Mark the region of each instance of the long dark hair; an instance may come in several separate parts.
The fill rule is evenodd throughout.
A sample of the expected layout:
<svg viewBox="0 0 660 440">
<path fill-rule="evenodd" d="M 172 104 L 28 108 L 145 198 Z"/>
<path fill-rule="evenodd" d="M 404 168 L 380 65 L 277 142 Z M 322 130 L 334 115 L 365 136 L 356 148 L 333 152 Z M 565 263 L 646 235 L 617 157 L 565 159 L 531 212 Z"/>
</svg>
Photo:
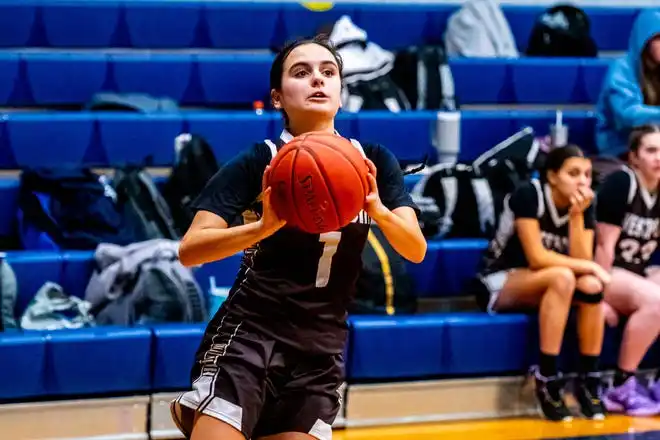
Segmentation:
<svg viewBox="0 0 660 440">
<path fill-rule="evenodd" d="M 296 48 L 303 45 L 314 44 L 321 46 L 327 50 L 333 55 L 338 67 L 340 79 L 343 79 L 342 73 L 343 71 L 343 62 L 341 57 L 334 45 L 330 41 L 326 34 L 320 34 L 312 38 L 303 38 L 294 40 L 286 44 L 276 55 L 272 63 L 270 71 L 270 90 L 281 90 L 284 64 L 290 53 Z M 285 123 L 285 127 L 288 127 L 289 121 L 286 113 L 282 108 L 281 112 Z"/>
<path fill-rule="evenodd" d="M 629 136 L 629 140 L 628 144 L 630 152 L 637 152 L 641 144 L 644 137 L 649 134 L 656 133 L 660 133 L 660 126 L 653 124 L 644 124 L 646 125 L 637 126 L 632 129 Z"/>
<path fill-rule="evenodd" d="M 649 49 L 652 40 L 658 37 L 654 36 L 647 41 L 642 52 L 640 62 L 640 86 L 644 100 L 644 104 L 654 106 L 660 105 L 660 80 L 659 75 L 660 67 L 652 58 Z"/>
<path fill-rule="evenodd" d="M 545 164 L 543 172 L 543 179 L 547 182 L 547 176 L 550 171 L 555 172 L 559 171 L 568 158 L 579 157 L 584 158 L 585 156 L 581 148 L 574 144 L 570 144 L 563 147 L 555 148 L 548 153 L 545 160 Z"/>
</svg>

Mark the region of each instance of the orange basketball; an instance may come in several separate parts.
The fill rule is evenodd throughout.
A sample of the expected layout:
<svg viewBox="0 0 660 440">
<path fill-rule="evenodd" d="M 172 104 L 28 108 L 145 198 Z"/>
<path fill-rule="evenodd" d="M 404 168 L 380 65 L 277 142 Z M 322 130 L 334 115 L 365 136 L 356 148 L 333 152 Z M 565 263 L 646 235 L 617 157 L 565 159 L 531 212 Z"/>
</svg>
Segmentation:
<svg viewBox="0 0 660 440">
<path fill-rule="evenodd" d="M 268 182 L 272 189 L 271 199 L 273 207 L 279 217 L 286 220 L 288 225 L 310 233 L 318 234 L 337 230 L 349 224 L 358 214 L 363 207 L 369 186 L 367 178 L 368 168 L 361 152 L 348 140 L 336 135 L 320 132 L 312 132 L 295 138 L 282 147 L 271 163 Z"/>
</svg>

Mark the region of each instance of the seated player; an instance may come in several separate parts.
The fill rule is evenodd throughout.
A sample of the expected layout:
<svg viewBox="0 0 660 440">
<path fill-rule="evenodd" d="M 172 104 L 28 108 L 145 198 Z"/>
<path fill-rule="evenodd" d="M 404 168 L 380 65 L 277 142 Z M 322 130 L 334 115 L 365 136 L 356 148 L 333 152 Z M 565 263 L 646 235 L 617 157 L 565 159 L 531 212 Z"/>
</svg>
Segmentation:
<svg viewBox="0 0 660 440">
<path fill-rule="evenodd" d="M 648 125 L 632 129 L 629 145 L 629 166 L 610 174 L 599 189 L 597 197 L 597 242 L 595 261 L 607 270 L 611 270 L 612 281 L 605 289 L 605 301 L 609 325 L 617 325 L 619 314 L 628 317 L 625 327 L 613 387 L 605 393 L 603 400 L 608 411 L 625 413 L 635 416 L 648 416 L 660 413 L 660 385 L 656 384 L 649 390 L 638 383 L 635 373 L 644 356 L 660 332 L 660 272 L 649 271 L 650 258 L 657 248 L 660 218 L 660 205 L 658 201 L 658 186 L 660 182 L 660 126 Z"/>
<path fill-rule="evenodd" d="M 603 336 L 604 324 L 602 302 L 604 285 L 609 282 L 609 274 L 591 259 L 594 242 L 594 221 L 591 185 L 591 163 L 577 146 L 569 146 L 552 150 L 548 156 L 542 180 L 533 180 L 522 185 L 506 198 L 496 234 L 489 244 L 478 279 L 484 288 L 478 297 L 483 307 L 490 312 L 525 310 L 538 310 L 540 337 L 540 363 L 532 370 L 536 380 L 536 394 L 543 412 L 548 419 L 558 421 L 572 419 L 563 399 L 563 381 L 557 367 L 557 357 L 560 352 L 565 328 L 573 301 L 578 304 L 578 325 L 580 352 L 580 373 L 576 388 L 576 396 L 584 417 L 598 419 L 604 418 L 604 409 L 599 398 L 600 380 L 597 371 Z"/>
<path fill-rule="evenodd" d="M 331 427 L 340 407 L 340 387 L 343 381 L 343 355 L 347 334 L 347 310 L 362 263 L 361 257 L 371 221 L 375 221 L 394 248 L 406 259 L 421 263 L 426 253 L 426 243 L 418 224 L 415 207 L 403 184 L 403 175 L 397 160 L 390 151 L 380 145 L 354 144 L 363 154 L 369 168 L 370 191 L 365 200 L 363 212 L 341 230 L 324 234 L 308 234 L 286 225 L 275 213 L 270 202 L 271 188 L 263 188 L 269 164 L 279 148 L 295 136 L 314 131 L 335 133 L 334 120 L 340 106 L 342 64 L 337 52 L 323 39 L 298 41 L 286 46 L 273 60 L 270 75 L 271 95 L 274 106 L 282 112 L 286 128 L 278 139 L 255 144 L 228 163 L 212 178 L 194 205 L 198 211 L 190 228 L 181 242 L 180 260 L 188 266 L 219 260 L 246 249 L 240 271 L 227 299 L 209 324 L 196 356 L 191 375 L 193 389 L 180 395 L 172 404 L 173 418 L 185 436 L 194 440 L 268 439 L 275 440 L 332 439 Z M 227 226 L 250 208 L 258 221 L 234 227 Z"/>
</svg>

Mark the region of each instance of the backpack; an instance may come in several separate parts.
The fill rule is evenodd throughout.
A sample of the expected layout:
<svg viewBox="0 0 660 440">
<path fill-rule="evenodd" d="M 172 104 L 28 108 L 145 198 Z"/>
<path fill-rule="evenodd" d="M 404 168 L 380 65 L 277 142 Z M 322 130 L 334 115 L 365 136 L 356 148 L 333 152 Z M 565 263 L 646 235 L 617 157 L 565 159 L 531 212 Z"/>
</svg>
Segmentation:
<svg viewBox="0 0 660 440">
<path fill-rule="evenodd" d="M 486 57 L 517 58 L 519 55 L 510 26 L 496 0 L 469 0 L 458 10 L 449 17 L 445 35 L 445 43 L 448 56 L 475 57 Z"/>
<path fill-rule="evenodd" d="M 24 169 L 20 179 L 18 219 L 19 235 L 25 249 L 77 249 L 81 250 L 94 249 L 101 243 L 127 244 L 137 240 L 133 230 L 127 224 L 116 203 L 116 193 L 105 176 L 95 174 L 91 170 L 82 168 L 54 168 L 50 169 Z"/>
<path fill-rule="evenodd" d="M 165 97 L 157 98 L 147 94 L 137 93 L 122 93 L 102 92 L 94 95 L 91 100 L 86 106 L 88 111 L 99 111 L 108 112 L 112 111 L 123 112 L 153 113 L 166 112 L 179 112 L 178 104 L 174 100 Z"/>
<path fill-rule="evenodd" d="M 19 329 L 15 315 L 15 309 L 17 297 L 17 282 L 15 273 L 12 268 L 6 260 L 5 255 L 1 253 L 0 258 L 0 332 Z"/>
<path fill-rule="evenodd" d="M 175 239 L 179 238 L 167 203 L 159 192 L 150 175 L 144 170 L 138 167 L 129 166 L 116 170 L 113 181 L 113 185 L 117 195 L 117 203 L 129 223 L 134 229 L 137 241 L 141 241 L 158 238 Z"/>
<path fill-rule="evenodd" d="M 79 298 L 67 295 L 59 284 L 47 281 L 39 290 L 27 307 L 21 318 L 21 329 L 26 330 L 37 330 L 48 331 L 64 329 L 75 329 L 94 326 L 94 319 L 90 312 L 90 304 Z"/>
<path fill-rule="evenodd" d="M 178 242 L 170 240 L 157 239 L 130 245 L 122 248 L 114 245 L 101 245 L 95 252 L 96 267 L 87 286 L 85 298 L 92 306 L 91 311 L 98 325 L 132 325 L 169 322 L 203 322 L 207 317 L 207 306 L 201 289 L 190 270 L 182 265 L 178 259 Z"/>
<path fill-rule="evenodd" d="M 178 136 L 175 141 L 178 153 L 178 159 L 174 166 L 170 175 L 163 187 L 162 194 L 168 205 L 178 234 L 182 236 L 188 229 L 193 219 L 195 213 L 191 208 L 191 204 L 205 187 L 207 183 L 220 168 L 212 149 L 208 142 L 201 136 L 185 133 Z"/>
<path fill-rule="evenodd" d="M 405 95 L 412 108 L 417 110 L 430 109 L 449 111 L 454 111 L 458 109 L 456 101 L 453 75 L 448 64 L 446 54 L 443 46 L 414 46 L 397 53 L 392 72 L 392 79 Z"/>
<path fill-rule="evenodd" d="M 506 195 L 513 191 L 519 183 L 528 179 L 535 168 L 539 156 L 538 147 L 531 128 L 526 128 L 487 151 L 470 164 L 442 164 L 431 167 L 428 171 L 413 188 L 411 195 L 420 210 L 419 222 L 425 236 L 432 238 L 491 238 L 495 230 L 497 220 L 502 211 Z"/>
<path fill-rule="evenodd" d="M 598 48 L 590 32 L 590 22 L 586 13 L 580 8 L 570 5 L 557 5 L 545 11 L 537 20 L 530 35 L 526 52 L 527 56 L 546 57 L 596 57 L 598 53 Z"/>
<path fill-rule="evenodd" d="M 359 314 L 383 314 L 392 315 L 402 313 L 416 313 L 416 298 L 414 294 L 414 287 L 412 278 L 407 272 L 405 261 L 391 246 L 381 230 L 375 225 L 371 225 L 367 240 L 362 256 L 363 266 L 357 282 L 357 293 L 350 313 Z"/>
<path fill-rule="evenodd" d="M 340 18 L 333 26 L 329 39 L 336 46 L 337 50 L 343 61 L 343 77 L 344 87 L 342 91 L 342 98 L 343 110 L 352 113 L 362 110 L 388 110 L 394 112 L 398 112 L 411 109 L 409 101 L 390 76 L 394 63 L 394 54 L 383 49 L 375 43 L 368 41 L 366 32 L 355 25 L 347 15 Z"/>
</svg>

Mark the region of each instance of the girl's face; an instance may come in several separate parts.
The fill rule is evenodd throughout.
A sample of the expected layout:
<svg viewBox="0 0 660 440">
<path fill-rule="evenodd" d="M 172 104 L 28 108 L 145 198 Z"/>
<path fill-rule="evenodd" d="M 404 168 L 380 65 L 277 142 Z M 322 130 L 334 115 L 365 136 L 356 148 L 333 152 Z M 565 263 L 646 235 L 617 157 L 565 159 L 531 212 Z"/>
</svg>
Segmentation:
<svg viewBox="0 0 660 440">
<path fill-rule="evenodd" d="M 660 179 L 660 133 L 649 133 L 643 136 L 636 151 L 630 153 L 629 159 L 632 166 L 640 172 L 645 180 L 655 186 Z"/>
<path fill-rule="evenodd" d="M 284 62 L 281 90 L 272 90 L 271 95 L 275 108 L 284 110 L 292 124 L 301 118 L 307 118 L 330 119 L 334 118 L 340 107 L 341 93 L 341 79 L 338 64 L 333 54 L 322 46 L 312 43 L 297 46 L 290 52 Z"/>
<path fill-rule="evenodd" d="M 646 51 L 648 55 L 649 60 L 651 60 L 656 66 L 660 65 L 660 35 L 655 35 L 652 39 L 648 41 Z"/>
<path fill-rule="evenodd" d="M 547 177 L 550 184 L 555 191 L 565 200 L 569 200 L 572 195 L 575 194 L 578 189 L 591 187 L 592 179 L 592 166 L 591 162 L 588 158 L 580 157 L 571 157 L 566 159 L 559 170 L 555 171 L 548 171 Z"/>
</svg>

